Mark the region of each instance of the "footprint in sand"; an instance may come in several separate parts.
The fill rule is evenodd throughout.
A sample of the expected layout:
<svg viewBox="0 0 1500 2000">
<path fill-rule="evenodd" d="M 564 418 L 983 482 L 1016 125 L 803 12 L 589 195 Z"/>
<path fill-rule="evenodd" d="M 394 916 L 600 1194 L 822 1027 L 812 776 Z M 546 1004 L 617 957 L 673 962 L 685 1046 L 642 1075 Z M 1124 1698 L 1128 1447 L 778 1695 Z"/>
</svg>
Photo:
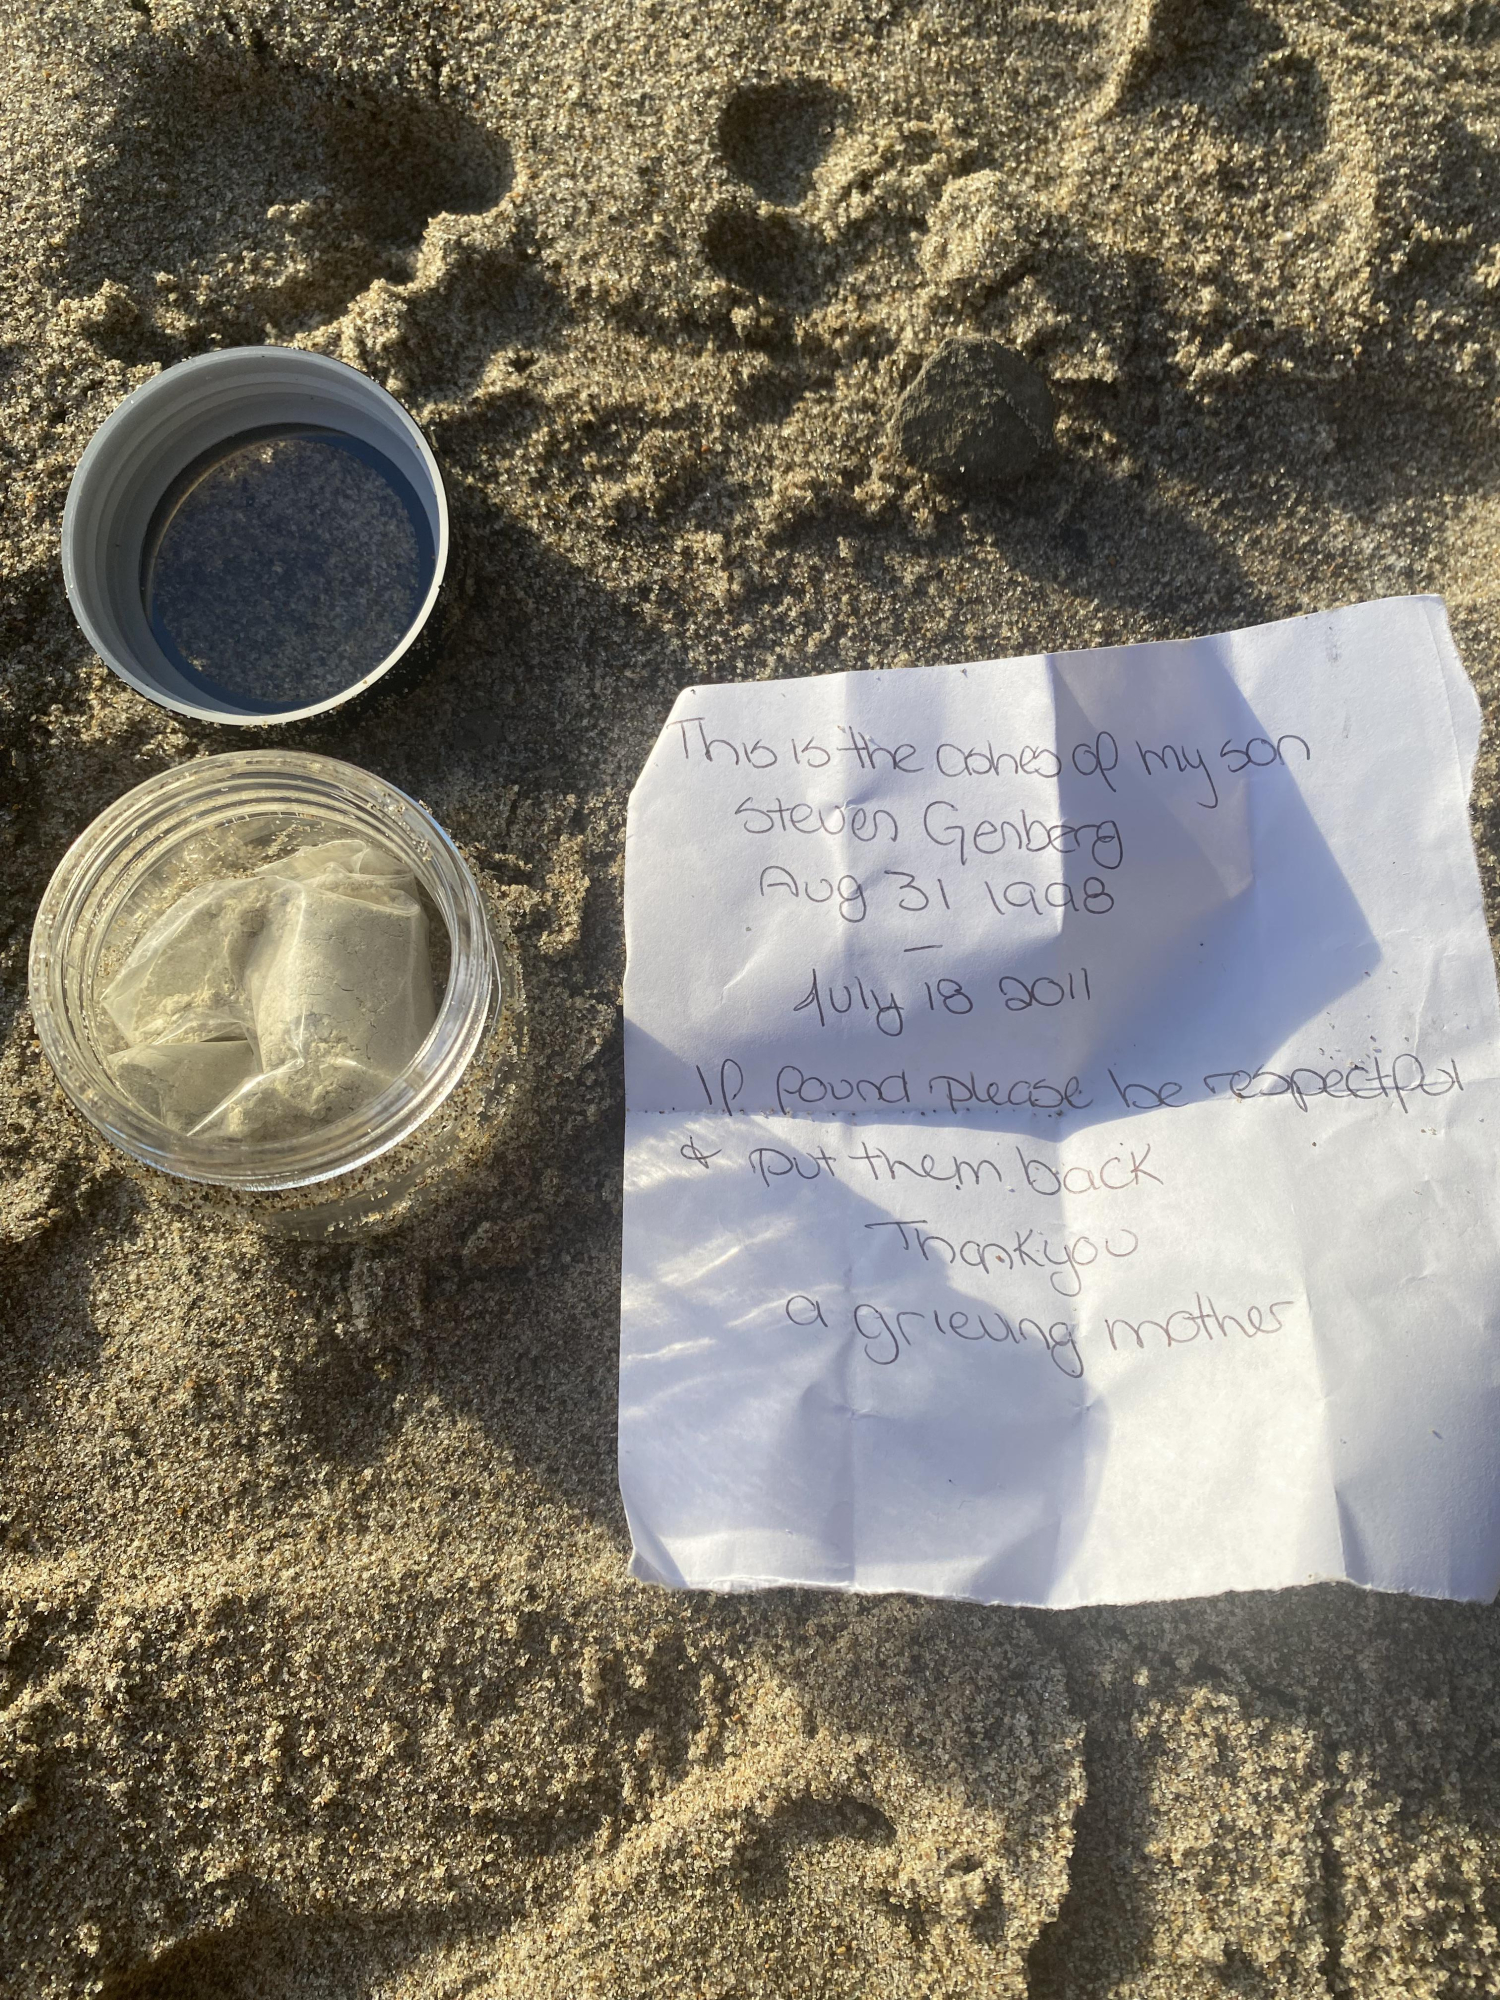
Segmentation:
<svg viewBox="0 0 1500 2000">
<path fill-rule="evenodd" d="M 708 219 L 701 242 L 707 262 L 732 284 L 763 299 L 779 302 L 814 296 L 824 285 L 823 240 L 796 211 L 809 193 L 815 171 L 828 152 L 847 118 L 847 99 L 831 86 L 811 77 L 744 85 L 731 95 L 719 116 L 717 146 L 726 165 L 755 198 L 735 197 L 718 204 Z"/>
<path fill-rule="evenodd" d="M 513 178 L 509 151 L 501 138 L 451 106 L 412 93 L 338 84 L 250 47 L 206 56 L 152 51 L 119 101 L 107 146 L 94 153 L 97 183 L 79 203 L 83 219 L 63 250 L 62 286 L 83 302 L 83 324 L 97 348 L 123 363 L 170 362 L 213 346 L 289 339 L 336 317 L 378 278 L 399 286 L 411 280 L 418 248 L 434 216 L 482 214 L 499 203 Z M 133 218 L 128 234 L 118 227 L 122 213 Z"/>
</svg>

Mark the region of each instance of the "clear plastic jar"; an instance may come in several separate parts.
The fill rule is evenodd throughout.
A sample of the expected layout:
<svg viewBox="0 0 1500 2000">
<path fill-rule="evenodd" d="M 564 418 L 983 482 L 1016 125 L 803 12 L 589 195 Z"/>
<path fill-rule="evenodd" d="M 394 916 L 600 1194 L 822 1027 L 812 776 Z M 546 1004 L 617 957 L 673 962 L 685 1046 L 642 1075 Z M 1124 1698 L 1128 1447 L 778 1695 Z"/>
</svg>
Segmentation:
<svg viewBox="0 0 1500 2000">
<path fill-rule="evenodd" d="M 303 1235 L 362 1233 L 396 1225 L 478 1164 L 494 1144 L 515 1081 L 524 1033 L 518 970 L 503 927 L 456 847 L 424 807 L 376 776 L 338 760 L 290 750 L 256 750 L 208 757 L 167 771 L 121 797 L 89 826 L 63 857 L 43 897 L 32 937 L 29 993 L 39 1039 L 65 1094 L 102 1135 L 177 1200 Z M 395 1079 L 352 1112 L 283 1136 L 231 1138 L 174 1130 L 121 1087 L 112 1066 L 121 1038 L 101 998 L 150 927 L 202 884 L 251 876 L 274 856 L 351 838 L 396 859 L 415 881 L 427 918 L 439 994 L 432 1030 Z"/>
</svg>

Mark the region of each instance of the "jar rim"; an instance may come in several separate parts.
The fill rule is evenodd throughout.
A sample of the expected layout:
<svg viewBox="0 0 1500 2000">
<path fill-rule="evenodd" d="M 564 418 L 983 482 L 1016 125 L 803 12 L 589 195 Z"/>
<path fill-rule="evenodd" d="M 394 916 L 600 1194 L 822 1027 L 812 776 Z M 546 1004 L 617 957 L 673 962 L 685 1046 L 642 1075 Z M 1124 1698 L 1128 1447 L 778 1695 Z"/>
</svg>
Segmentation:
<svg viewBox="0 0 1500 2000">
<path fill-rule="evenodd" d="M 254 1192 L 290 1191 L 356 1172 L 410 1137 L 452 1094 L 498 1007 L 504 1004 L 499 957 L 479 886 L 454 843 L 424 806 L 385 780 L 341 760 L 289 749 L 230 751 L 172 767 L 122 795 L 84 829 L 62 857 L 44 893 L 32 933 L 29 970 L 30 1002 L 39 1040 L 66 1096 L 108 1141 L 134 1158 L 180 1179 Z M 277 814 L 314 819 L 366 836 L 405 860 L 437 909 L 450 937 L 450 972 L 432 1029 L 404 1071 L 358 1111 L 294 1139 L 198 1139 L 172 1131 L 120 1090 L 95 1043 L 88 1021 L 92 978 L 109 924 L 132 889 L 193 830 Z"/>
</svg>

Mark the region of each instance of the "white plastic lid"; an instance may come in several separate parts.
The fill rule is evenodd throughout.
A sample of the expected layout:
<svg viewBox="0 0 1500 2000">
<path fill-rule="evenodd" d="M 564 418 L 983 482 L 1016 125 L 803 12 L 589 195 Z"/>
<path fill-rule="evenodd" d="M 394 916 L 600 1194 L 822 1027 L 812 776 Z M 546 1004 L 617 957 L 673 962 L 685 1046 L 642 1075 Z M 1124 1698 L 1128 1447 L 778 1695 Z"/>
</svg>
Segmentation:
<svg viewBox="0 0 1500 2000">
<path fill-rule="evenodd" d="M 73 475 L 63 516 L 62 553 L 65 586 L 75 616 L 93 648 L 112 670 L 141 694 L 180 714 L 222 723 L 265 727 L 336 709 L 380 680 L 408 653 L 431 616 L 449 557 L 449 519 L 445 492 L 436 459 L 413 418 L 381 385 L 343 363 L 302 350 L 265 346 L 221 350 L 183 362 L 154 377 L 122 402 L 93 436 Z M 381 454 L 415 495 L 431 539 L 431 578 L 411 621 L 392 650 L 350 684 L 318 699 L 279 708 L 244 699 L 175 663 L 152 630 L 142 585 L 148 538 L 163 499 L 192 464 L 243 434 L 280 428 L 333 431 Z"/>
</svg>

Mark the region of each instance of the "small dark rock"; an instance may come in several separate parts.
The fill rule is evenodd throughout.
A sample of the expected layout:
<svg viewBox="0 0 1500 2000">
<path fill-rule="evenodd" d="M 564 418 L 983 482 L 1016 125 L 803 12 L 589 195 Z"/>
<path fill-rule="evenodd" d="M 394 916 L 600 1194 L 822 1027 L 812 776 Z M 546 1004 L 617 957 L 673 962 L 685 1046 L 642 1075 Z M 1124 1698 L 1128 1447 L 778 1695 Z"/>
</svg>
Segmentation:
<svg viewBox="0 0 1500 2000">
<path fill-rule="evenodd" d="M 1055 416 L 1053 398 L 1045 379 L 1018 352 L 990 339 L 954 339 L 946 342 L 928 359 L 899 402 L 893 425 L 893 443 L 903 458 L 919 470 L 973 494 L 1010 485 L 1027 473 L 1051 442 Z"/>
</svg>

